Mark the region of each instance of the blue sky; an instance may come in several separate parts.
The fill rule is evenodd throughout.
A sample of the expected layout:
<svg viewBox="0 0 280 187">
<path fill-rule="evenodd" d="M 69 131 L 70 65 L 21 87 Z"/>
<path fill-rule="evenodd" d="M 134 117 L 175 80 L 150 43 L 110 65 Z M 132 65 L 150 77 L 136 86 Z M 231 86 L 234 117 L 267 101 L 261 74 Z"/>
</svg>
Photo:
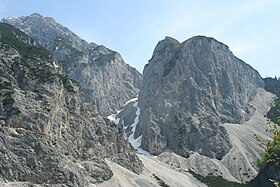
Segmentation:
<svg viewBox="0 0 280 187">
<path fill-rule="evenodd" d="M 213 37 L 229 46 L 235 55 L 258 70 L 263 77 L 268 76 L 280 76 L 280 0 L 274 0 L 198 0 L 194 1 L 186 0 L 143 0 L 139 1 L 127 0 L 36 0 L 0 0 L 0 18 L 25 16 L 35 12 L 39 13 L 45 16 L 51 17 L 71 30 L 87 41 L 92 41 L 98 44 L 102 44 L 111 49 L 119 52 L 128 64 L 136 68 L 141 72 L 144 66 L 151 57 L 155 45 L 166 36 L 170 36 L 175 38 L 181 42 L 195 35 L 204 35 Z"/>
</svg>

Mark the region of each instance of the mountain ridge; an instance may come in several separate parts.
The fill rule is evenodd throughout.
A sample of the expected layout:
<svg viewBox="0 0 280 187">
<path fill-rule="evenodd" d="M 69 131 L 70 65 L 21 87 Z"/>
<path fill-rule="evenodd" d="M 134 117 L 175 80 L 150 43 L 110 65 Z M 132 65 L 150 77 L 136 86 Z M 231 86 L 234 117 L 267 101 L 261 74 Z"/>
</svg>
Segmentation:
<svg viewBox="0 0 280 187">
<path fill-rule="evenodd" d="M 29 185 L 60 186 L 66 185 L 71 186 L 87 186 L 98 183 L 111 178 L 113 174 L 105 159 L 115 162 L 136 173 L 140 173 L 143 166 L 139 158 L 135 155 L 122 130 L 99 115 L 94 105 L 87 104 L 77 84 L 65 74 L 57 61 L 49 52 L 24 33 L 7 24 L 0 23 L 0 57 L 0 140 L 0 163 L 1 167 L 0 178 L 1 185 L 10 182 L 25 182 Z"/>
<path fill-rule="evenodd" d="M 143 84 L 141 74 L 124 62 L 120 54 L 104 46 L 86 42 L 53 19 L 36 13 L 26 17 L 4 19 L 3 22 L 13 22 L 28 33 L 35 36 L 37 41 L 13 29 L 13 34 L 4 34 L 2 26 L 13 27 L 7 24 L 0 24 L 0 54 L 1 58 L 0 65 L 0 135 L 6 144 L 0 142 L 0 155 L 7 160 L 2 160 L 0 182 L 14 181 L 28 181 L 32 184 L 81 186 L 98 184 L 111 186 L 115 182 L 120 186 L 126 185 L 152 184 L 157 187 L 157 183 L 150 175 L 154 172 L 152 176 L 157 179 L 163 178 L 166 184 L 181 185 L 174 176 L 170 176 L 156 169 L 163 168 L 174 174 L 178 172 L 184 175 L 186 185 L 204 186 L 189 176 L 188 168 L 202 175 L 222 176 L 228 180 L 238 182 L 248 181 L 256 175 L 257 169 L 254 163 L 262 150 L 257 144 L 252 134 L 258 132 L 263 138 L 267 138 L 264 129 L 265 120 L 263 116 L 272 101 L 273 95 L 263 90 L 264 84 L 258 72 L 234 55 L 225 44 L 213 38 L 204 36 L 195 36 L 181 43 L 175 39 L 167 36 L 157 44 L 151 59 L 144 69 Z M 101 117 L 99 113 L 104 116 L 114 113 L 130 99 L 136 97 L 139 92 L 139 97 L 131 100 L 114 118 L 116 124 L 110 123 L 108 119 Z M 132 151 L 143 154 L 139 149 L 144 149 L 159 157 L 136 155 Z M 29 26 L 34 17 L 48 22 L 38 21 L 43 27 Z M 59 28 L 53 28 L 55 37 L 49 36 L 48 27 L 57 24 Z M 4 39 L 14 34 L 23 43 L 19 44 L 12 38 Z M 41 161 L 50 165 L 40 170 Z M 119 177 L 129 177 L 133 177 L 124 183 Z M 170 166 L 157 167 L 162 162 Z M 139 157 L 146 165 L 144 170 Z M 133 140 L 132 145 L 128 144 L 127 139 Z M 20 171 L 13 174 L 10 169 Z M 138 174 L 127 172 L 126 168 Z M 39 144 L 31 144 L 34 139 Z M 52 179 L 47 173 L 54 174 Z M 48 47 L 48 51 L 40 46 Z M 60 158 L 59 162 L 53 158 Z M 27 155 L 24 159 L 21 154 Z M 140 141 L 141 147 L 137 146 Z M 52 170 L 54 165 L 56 171 Z M 127 132 L 125 136 L 123 130 Z"/>
<path fill-rule="evenodd" d="M 67 28 L 58 23 L 52 18 L 44 17 L 36 13 L 29 16 L 25 16 L 17 18 L 2 19 L 2 22 L 10 24 L 18 28 L 37 40 L 42 46 L 46 48 L 58 59 L 67 75 L 79 83 L 88 103 L 93 103 L 97 106 L 97 110 L 104 116 L 107 116 L 117 111 L 128 100 L 137 96 L 138 94 L 142 79 L 142 75 L 134 68 L 125 63 L 120 54 L 107 48 L 104 46 L 93 43 L 88 43 L 79 37 Z"/>
</svg>

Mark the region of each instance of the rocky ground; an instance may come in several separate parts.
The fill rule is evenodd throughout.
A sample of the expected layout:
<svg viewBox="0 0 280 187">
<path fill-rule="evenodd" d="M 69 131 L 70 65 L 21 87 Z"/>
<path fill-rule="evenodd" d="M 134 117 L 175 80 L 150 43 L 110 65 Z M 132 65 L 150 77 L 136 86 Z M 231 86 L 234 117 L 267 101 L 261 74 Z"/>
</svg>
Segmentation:
<svg viewBox="0 0 280 187">
<path fill-rule="evenodd" d="M 145 167 L 143 172 L 139 176 L 118 165 L 114 163 L 109 164 L 114 172 L 114 176 L 110 180 L 96 186 L 99 187 L 111 187 L 115 186 L 124 187 L 132 186 L 151 187 L 156 187 L 160 186 L 160 180 L 164 182 L 167 186 L 186 187 L 206 187 L 206 186 L 194 178 L 191 174 L 186 171 L 183 171 L 178 168 L 171 167 L 171 166 L 163 163 L 159 161 L 156 157 L 152 156 L 138 155 Z"/>
</svg>

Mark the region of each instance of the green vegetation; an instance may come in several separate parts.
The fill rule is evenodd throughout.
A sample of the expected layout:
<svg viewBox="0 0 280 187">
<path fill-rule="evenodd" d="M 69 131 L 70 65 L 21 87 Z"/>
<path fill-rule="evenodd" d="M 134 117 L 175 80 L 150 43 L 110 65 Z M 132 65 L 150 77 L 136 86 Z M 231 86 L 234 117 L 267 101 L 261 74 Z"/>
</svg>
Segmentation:
<svg viewBox="0 0 280 187">
<path fill-rule="evenodd" d="M 157 181 L 160 186 L 165 187 L 169 187 L 169 185 L 168 185 L 160 178 L 154 174 L 153 175 L 153 176 Z"/>
<path fill-rule="evenodd" d="M 269 128 L 268 126 L 267 132 L 271 133 L 272 135 L 272 140 L 268 140 L 268 141 L 264 143 L 266 148 L 261 158 L 258 162 L 257 165 L 262 169 L 263 169 L 265 165 L 269 163 L 277 166 L 280 167 L 280 131 L 279 127 L 280 123 L 280 114 L 276 119 L 274 123 L 269 119 L 268 122 Z M 278 101 L 279 103 L 280 106 L 280 101 Z"/>
<path fill-rule="evenodd" d="M 24 74 L 34 78 L 41 82 L 45 82 L 49 83 L 53 82 L 57 78 L 61 79 L 64 87 L 69 91 L 74 92 L 74 90 L 70 80 L 68 76 L 59 74 L 54 74 L 51 68 L 47 63 L 49 63 L 53 61 L 51 54 L 45 49 L 37 44 L 35 40 L 31 38 L 24 33 L 12 26 L 4 23 L 0 23 L 0 46 L 2 47 L 9 46 L 15 49 L 19 52 L 22 57 L 20 60 L 14 61 L 21 69 Z M 1 89 L 11 89 L 11 83 L 1 81 L 0 86 Z M 70 44 L 67 48 L 71 48 L 71 50 L 75 50 L 74 53 L 82 54 L 82 52 L 77 50 L 73 48 L 72 49 Z M 4 103 L 10 103 L 10 100 L 4 100 Z"/>
<path fill-rule="evenodd" d="M 277 117 L 280 116 L 280 103 L 279 105 L 280 97 L 280 78 L 277 79 L 277 77 L 273 78 L 269 77 L 263 79 L 265 83 L 265 90 L 269 91 L 269 92 L 273 93 L 278 97 L 275 101 L 276 105 L 271 108 L 267 114 L 267 116 L 272 122 L 277 123 Z"/>
<path fill-rule="evenodd" d="M 269 167 L 276 166 L 280 171 L 280 130 L 279 126 L 280 124 L 280 120 L 279 109 L 276 109 L 280 107 L 280 101 L 278 98 L 276 107 L 272 107 L 272 108 L 269 112 L 268 117 L 272 118 L 267 121 L 268 127 L 266 131 L 270 133 L 272 139 L 264 142 L 260 142 L 262 143 L 260 144 L 265 146 L 265 150 L 262 155 L 260 159 L 258 160 L 257 165 L 261 170 L 265 169 L 266 166 L 271 166 Z M 279 180 L 269 179 L 269 180 L 273 182 L 276 187 L 279 187 Z"/>
<path fill-rule="evenodd" d="M 66 75 L 56 74 L 62 81 L 64 88 L 68 90 L 70 92 L 74 92 L 74 89 L 71 83 L 72 81 L 72 83 L 76 83 L 75 80 L 71 79 Z"/>
<path fill-rule="evenodd" d="M 280 96 L 280 78 L 277 79 L 277 77 L 274 78 L 268 77 L 263 79 L 265 83 L 265 90 L 266 90 L 277 95 L 279 98 Z"/>
<path fill-rule="evenodd" d="M 242 184 L 234 182 L 228 181 L 220 176 L 214 176 L 210 175 L 206 176 L 203 176 L 194 172 L 195 171 L 190 171 L 191 174 L 197 179 L 203 183 L 210 187 L 250 187 L 250 185 L 248 184 Z"/>
<path fill-rule="evenodd" d="M 280 130 L 279 128 L 280 122 L 280 78 L 274 77 L 276 78 L 273 78 L 269 77 L 264 79 L 265 85 L 265 89 L 268 91 L 273 93 L 277 95 L 277 97 L 275 101 L 276 105 L 271 108 L 267 114 L 268 119 L 268 124 L 269 126 L 267 130 L 269 132 L 272 134 L 272 140 L 270 140 L 265 143 L 264 144 L 266 148 L 262 156 L 258 161 L 257 164 L 260 169 L 263 169 L 267 164 L 271 164 L 276 166 L 280 169 Z M 273 180 L 271 180 L 274 184 L 277 187 L 279 187 L 279 181 Z"/>
<path fill-rule="evenodd" d="M 27 73 L 41 82 L 48 82 L 50 83 L 54 81 L 55 79 L 54 73 L 53 75 L 50 71 L 49 71 L 46 69 L 40 69 L 34 68 L 30 68 L 29 73 Z"/>
<path fill-rule="evenodd" d="M 12 26 L 4 23 L 0 23 L 0 46 L 3 48 L 9 47 L 13 48 L 19 52 L 22 58 L 15 60 L 14 59 L 14 63 L 18 65 L 21 69 L 22 73 L 33 77 L 37 79 L 42 82 L 52 82 L 55 78 L 52 74 L 49 67 L 45 63 L 44 59 L 45 60 L 51 60 L 52 56 L 47 50 L 37 44 L 35 40 L 31 38 L 24 33 Z M 10 87 L 8 83 L 4 83 L 0 85 L 0 86 L 6 89 Z M 44 63 L 40 63 L 39 61 L 43 61 Z M 43 58 L 44 60 L 39 60 Z"/>
<path fill-rule="evenodd" d="M 35 40 L 29 37 L 24 33 L 12 26 L 4 23 L 0 23 L 0 40 L 1 46 L 7 45 L 12 47 L 18 51 L 24 59 L 31 59 L 39 57 L 44 58 L 49 58 L 50 53 L 45 49 L 42 47 L 38 45 L 34 45 L 35 41 Z"/>
<path fill-rule="evenodd" d="M 278 98 L 276 98 L 275 101 L 276 105 L 272 107 L 271 108 L 267 114 L 267 118 L 269 118 L 272 122 L 277 123 L 277 120 L 280 115 L 280 99 Z"/>
</svg>

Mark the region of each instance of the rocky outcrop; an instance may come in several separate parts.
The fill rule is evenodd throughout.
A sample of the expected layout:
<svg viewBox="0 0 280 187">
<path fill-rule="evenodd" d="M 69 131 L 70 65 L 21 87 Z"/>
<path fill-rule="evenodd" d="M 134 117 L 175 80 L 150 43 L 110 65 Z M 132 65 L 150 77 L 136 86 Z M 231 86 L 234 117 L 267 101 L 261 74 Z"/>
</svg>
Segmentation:
<svg viewBox="0 0 280 187">
<path fill-rule="evenodd" d="M 137 96 L 138 94 L 142 79 L 142 75 L 135 69 L 126 64 L 120 55 L 120 54 L 105 47 L 94 43 L 88 43 L 77 36 L 67 28 L 61 25 L 51 18 L 45 17 L 35 13 L 29 16 L 17 18 L 10 18 L 4 19 L 1 21 L 13 25 L 32 37 L 38 40 L 41 45 L 46 48 L 58 59 L 67 75 L 73 79 L 79 84 L 88 103 L 95 102 L 99 113 L 103 115 L 109 115 L 113 113 L 118 109 L 125 104 L 126 101 Z"/>
<path fill-rule="evenodd" d="M 250 186 L 255 187 L 275 187 L 274 182 L 280 181 L 280 169 L 279 165 L 273 164 L 267 164 L 259 173 L 256 177 L 257 178 L 253 179 L 250 183 Z"/>
<path fill-rule="evenodd" d="M 171 165 L 179 167 L 185 170 L 189 169 L 204 176 L 209 175 L 221 176 L 227 180 L 241 183 L 248 182 L 254 178 L 255 178 L 260 169 L 256 166 L 258 158 L 260 158 L 265 148 L 259 145 L 259 141 L 256 140 L 256 136 L 263 140 L 269 139 L 271 135 L 266 132 L 267 127 L 266 123 L 267 119 L 265 115 L 271 106 L 275 95 L 268 92 L 261 88 L 257 90 L 257 95 L 249 102 L 255 109 L 253 116 L 251 116 L 249 120 L 242 124 L 229 124 L 227 123 L 223 125 L 226 129 L 229 136 L 232 147 L 230 151 L 220 160 L 207 157 L 197 153 L 191 154 L 189 158 L 183 158 L 169 151 L 166 151 L 157 157 L 162 161 Z"/>
<path fill-rule="evenodd" d="M 232 147 L 227 133 L 222 123 L 232 123 L 239 124 L 247 120 L 254 112 L 254 107 L 247 103 L 255 96 L 257 88 L 263 87 L 264 83 L 258 72 L 241 60 L 234 56 L 227 46 L 215 40 L 215 39 L 202 36 L 197 36 L 180 43 L 173 38 L 167 37 L 158 43 L 154 51 L 152 58 L 146 66 L 144 70 L 142 87 L 139 96 L 138 105 L 141 109 L 141 113 L 139 119 L 139 123 L 136 129 L 135 138 L 142 135 L 142 148 L 154 154 L 159 154 L 167 148 L 171 149 L 176 153 L 186 157 L 193 151 L 212 158 L 221 159 Z"/>
<path fill-rule="evenodd" d="M 48 51 L 39 46 L 37 42 L 22 32 L 7 24 L 0 23 L 0 133 L 0 182 L 23 181 L 29 184 L 42 184 L 46 186 L 58 185 L 73 186 L 87 186 L 110 179 L 113 174 L 104 159 L 111 160 L 137 173 L 142 172 L 142 163 L 133 152 L 131 146 L 127 141 L 122 130 L 100 116 L 94 106 L 85 103 L 76 81 L 63 74 L 61 66 Z"/>
</svg>

